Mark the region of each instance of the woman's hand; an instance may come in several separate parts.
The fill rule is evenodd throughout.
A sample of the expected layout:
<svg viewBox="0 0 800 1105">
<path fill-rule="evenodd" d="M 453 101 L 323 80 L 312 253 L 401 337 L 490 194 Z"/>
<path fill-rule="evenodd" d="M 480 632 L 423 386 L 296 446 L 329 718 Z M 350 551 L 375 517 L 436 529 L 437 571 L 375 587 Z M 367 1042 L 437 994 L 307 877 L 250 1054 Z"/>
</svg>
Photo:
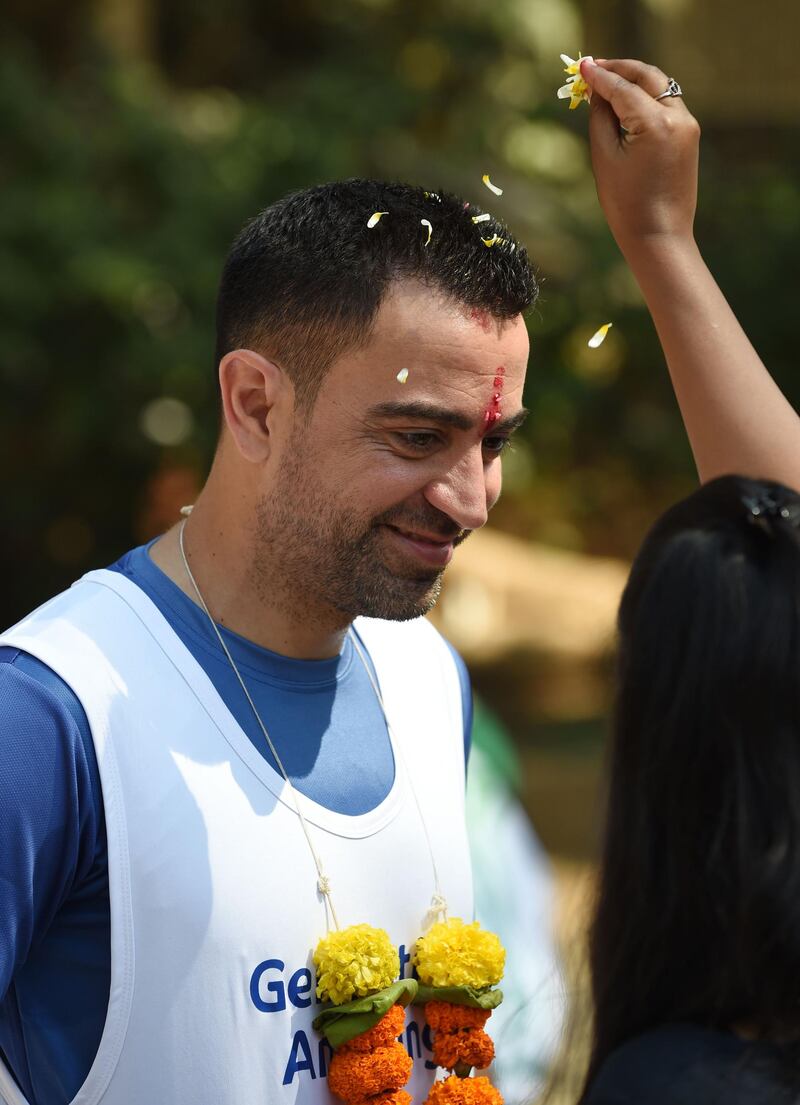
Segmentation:
<svg viewBox="0 0 800 1105">
<path fill-rule="evenodd" d="M 592 161 L 600 201 L 614 236 L 639 284 L 656 325 L 702 481 L 731 472 L 774 479 L 800 490 L 800 420 L 776 385 L 747 338 L 702 259 L 692 232 L 696 204 L 699 127 L 679 96 L 656 100 L 669 83 L 663 71 L 637 61 L 603 61 L 596 64 L 586 59 L 581 66 L 582 75 L 592 89 L 590 130 Z"/>
<path fill-rule="evenodd" d="M 581 64 L 581 74 L 592 90 L 590 129 L 592 163 L 600 202 L 616 240 L 625 254 L 647 239 L 669 237 L 691 241 L 697 198 L 698 155 L 700 128 L 680 97 L 654 99 L 666 90 L 669 78 L 657 68 L 636 60 L 592 61 L 588 59 Z"/>
</svg>

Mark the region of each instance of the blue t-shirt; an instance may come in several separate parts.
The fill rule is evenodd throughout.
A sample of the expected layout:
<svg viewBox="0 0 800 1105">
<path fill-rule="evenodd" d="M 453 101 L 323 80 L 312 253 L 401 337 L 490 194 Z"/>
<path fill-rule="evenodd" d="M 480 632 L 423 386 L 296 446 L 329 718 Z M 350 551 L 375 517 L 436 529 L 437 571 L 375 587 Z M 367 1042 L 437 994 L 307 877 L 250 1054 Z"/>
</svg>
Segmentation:
<svg viewBox="0 0 800 1105">
<path fill-rule="evenodd" d="M 27 653 L 0 647 L 0 1052 L 31 1105 L 65 1105 L 76 1095 L 96 1055 L 107 1009 L 110 981 L 110 920 L 105 822 L 97 761 L 86 716 L 75 694 L 52 670 Z M 310 799 L 337 812 L 358 816 L 376 807 L 392 788 L 395 766 L 383 716 L 368 677 L 349 635 L 339 656 L 323 660 L 296 660 L 271 652 L 219 626 L 294 786 Z M 127 576 L 147 594 L 207 674 L 226 705 L 259 752 L 276 767 L 251 708 L 203 612 L 151 561 L 148 544 L 131 550 L 111 567 Z M 472 718 L 471 686 L 462 659 L 454 652 L 461 680 L 465 723 L 465 751 L 468 755 Z"/>
</svg>

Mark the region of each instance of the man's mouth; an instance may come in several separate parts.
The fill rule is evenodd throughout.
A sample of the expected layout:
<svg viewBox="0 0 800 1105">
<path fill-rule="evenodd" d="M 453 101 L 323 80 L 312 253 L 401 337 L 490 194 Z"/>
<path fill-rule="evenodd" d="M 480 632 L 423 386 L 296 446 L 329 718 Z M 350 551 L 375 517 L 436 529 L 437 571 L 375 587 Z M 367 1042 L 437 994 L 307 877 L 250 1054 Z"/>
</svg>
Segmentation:
<svg viewBox="0 0 800 1105">
<path fill-rule="evenodd" d="M 408 529 L 394 525 L 386 524 L 386 529 L 390 531 L 406 552 L 412 553 L 429 564 L 439 567 L 443 567 L 447 565 L 452 557 L 456 535 L 444 538 L 440 535 L 433 535 Z"/>
</svg>

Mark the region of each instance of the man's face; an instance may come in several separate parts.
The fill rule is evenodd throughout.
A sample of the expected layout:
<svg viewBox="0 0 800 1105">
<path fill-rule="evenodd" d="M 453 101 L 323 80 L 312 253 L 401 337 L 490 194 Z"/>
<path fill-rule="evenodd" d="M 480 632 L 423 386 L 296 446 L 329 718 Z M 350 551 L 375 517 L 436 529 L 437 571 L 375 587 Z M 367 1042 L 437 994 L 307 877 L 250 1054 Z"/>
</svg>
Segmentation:
<svg viewBox="0 0 800 1105">
<path fill-rule="evenodd" d="M 274 483 L 258 507 L 258 538 L 273 572 L 278 564 L 282 586 L 309 607 L 333 608 L 350 620 L 359 615 L 402 621 L 426 613 L 438 598 L 442 574 L 457 545 L 484 522 L 501 489 L 501 453 L 512 432 L 525 419 L 521 399 L 528 354 L 528 336 L 521 317 L 499 324 L 492 316 L 460 306 L 413 282 L 397 283 L 382 304 L 369 343 L 342 356 L 329 368 L 310 416 L 298 413 L 292 435 L 283 449 Z M 397 379 L 403 369 L 409 370 L 405 384 Z"/>
</svg>

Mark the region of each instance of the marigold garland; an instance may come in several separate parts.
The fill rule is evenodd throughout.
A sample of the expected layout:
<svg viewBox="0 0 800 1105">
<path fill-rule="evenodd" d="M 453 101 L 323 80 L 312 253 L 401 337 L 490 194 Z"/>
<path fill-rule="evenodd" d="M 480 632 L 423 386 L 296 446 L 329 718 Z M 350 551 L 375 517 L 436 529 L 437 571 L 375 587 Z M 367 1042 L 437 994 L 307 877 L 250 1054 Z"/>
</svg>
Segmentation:
<svg viewBox="0 0 800 1105">
<path fill-rule="evenodd" d="M 503 1098 L 499 1092 L 486 1077 L 468 1078 L 462 1078 L 452 1075 L 445 1080 L 434 1083 L 427 1098 L 426 1105 L 503 1105 Z"/>
<path fill-rule="evenodd" d="M 364 1031 L 346 1038 L 342 1032 L 334 1033 L 332 1024 L 327 1025 L 332 1039 L 340 1041 L 328 1068 L 328 1088 L 347 1105 L 411 1105 L 411 1096 L 402 1089 L 410 1077 L 413 1062 L 405 1047 L 397 1039 L 403 1028 L 405 1013 L 402 1002 L 411 999 L 397 992 L 413 984 L 392 982 L 399 976 L 400 965 L 398 951 L 384 930 L 361 924 L 330 933 L 319 941 L 313 957 L 318 974 L 317 995 L 343 1008 L 338 1018 L 350 1018 L 351 1025 L 361 1027 L 365 1016 L 363 1010 L 358 1011 L 359 1022 L 351 998 L 374 998 L 379 1008 L 382 1001 L 394 1002 L 377 1022 Z"/>
<path fill-rule="evenodd" d="M 433 1033 L 433 1054 L 436 1065 L 456 1073 L 442 1082 L 435 1083 L 424 1105 L 502 1105 L 502 1097 L 486 1078 L 470 1078 L 471 1068 L 484 1069 L 494 1060 L 494 1044 L 484 1028 L 492 1010 L 483 1006 L 501 1001 L 501 992 L 492 989 L 501 979 L 505 963 L 505 952 L 497 935 L 483 930 L 477 921 L 467 925 L 458 917 L 435 924 L 417 943 L 413 959 L 424 989 L 426 1017 Z"/>
</svg>

